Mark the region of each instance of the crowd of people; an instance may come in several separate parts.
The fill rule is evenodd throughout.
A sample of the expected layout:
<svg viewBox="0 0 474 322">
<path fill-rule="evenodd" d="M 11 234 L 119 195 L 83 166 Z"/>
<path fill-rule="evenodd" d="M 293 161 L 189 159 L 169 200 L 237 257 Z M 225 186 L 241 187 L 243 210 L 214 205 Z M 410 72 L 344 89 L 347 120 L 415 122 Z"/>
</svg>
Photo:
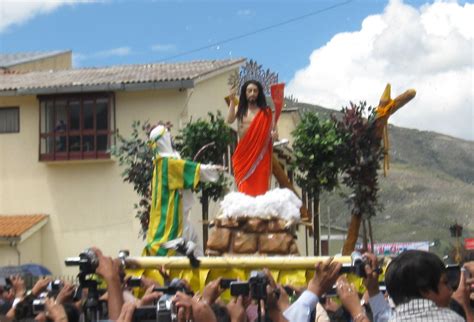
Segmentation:
<svg viewBox="0 0 474 322">
<path fill-rule="evenodd" d="M 454 292 L 450 287 L 445 264 L 434 254 L 422 251 L 407 251 L 392 259 L 385 271 L 385 292 L 381 291 L 379 283 L 379 263 L 375 255 L 368 253 L 364 254 L 365 276 L 363 280 L 366 291 L 361 295 L 341 271 L 342 264 L 332 259 L 315 264 L 314 274 L 305 288 L 277 284 L 266 268 L 260 274 L 264 292 L 256 297 L 251 293 L 232 297 L 228 302 L 220 298 L 225 289 L 219 278 L 208 283 L 202 291 L 191 290 L 186 280 L 169 280 L 164 270 L 162 270 L 166 284 L 179 285 L 172 294 L 152 280 L 142 277 L 140 281 L 141 292 L 132 292 L 120 260 L 103 255 L 99 249 L 93 248 L 98 260 L 95 273 L 107 283 L 106 292 L 97 299 L 105 304 L 101 314 L 103 319 L 122 322 L 143 321 L 192 321 L 201 322 L 224 321 L 280 321 L 355 321 L 473 321 L 473 295 L 470 288 L 474 282 L 474 262 L 465 263 L 460 270 L 459 284 Z M 0 289 L 0 320 L 5 321 L 20 321 L 24 320 L 74 322 L 88 320 L 85 308 L 90 298 L 87 293 L 93 291 L 84 287 L 78 299 L 74 294 L 77 286 L 64 282 L 56 292 L 45 293 L 53 281 L 50 277 L 40 278 L 30 290 L 26 289 L 24 281 L 21 276 L 10 276 L 11 289 Z M 157 306 L 164 297 L 168 299 L 162 309 L 167 317 L 156 317 Z M 32 304 L 42 298 L 43 307 L 38 311 Z M 151 318 L 144 313 L 147 307 L 156 315 Z"/>
</svg>

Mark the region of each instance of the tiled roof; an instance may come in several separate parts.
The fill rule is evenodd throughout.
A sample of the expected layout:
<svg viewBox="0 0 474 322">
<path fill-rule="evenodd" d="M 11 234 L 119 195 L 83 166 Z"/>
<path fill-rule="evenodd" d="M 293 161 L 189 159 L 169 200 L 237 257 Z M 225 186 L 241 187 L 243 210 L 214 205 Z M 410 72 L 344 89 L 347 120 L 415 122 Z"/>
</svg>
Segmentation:
<svg viewBox="0 0 474 322">
<path fill-rule="evenodd" d="M 41 215 L 0 215 L 0 237 L 7 238 L 15 237 L 19 237 L 28 230 L 44 220 L 47 220 L 48 216 L 39 214 Z"/>
<path fill-rule="evenodd" d="M 23 63 L 37 60 L 57 55 L 62 53 L 69 52 L 67 51 L 50 51 L 46 52 L 31 52 L 9 53 L 0 53 L 0 68 L 6 68 Z"/>
<path fill-rule="evenodd" d="M 47 89 L 54 88 L 59 90 L 62 88 L 75 88 L 100 86 L 108 85 L 112 89 L 120 89 L 120 85 L 150 83 L 161 83 L 192 80 L 211 74 L 230 67 L 240 65 L 246 59 L 229 59 L 227 60 L 219 60 L 199 61 L 176 63 L 165 63 L 134 65 L 124 65 L 101 68 L 88 68 L 64 70 L 52 71 L 42 71 L 19 74 L 0 74 L 0 91 L 16 91 L 41 92 L 41 89 Z"/>
</svg>

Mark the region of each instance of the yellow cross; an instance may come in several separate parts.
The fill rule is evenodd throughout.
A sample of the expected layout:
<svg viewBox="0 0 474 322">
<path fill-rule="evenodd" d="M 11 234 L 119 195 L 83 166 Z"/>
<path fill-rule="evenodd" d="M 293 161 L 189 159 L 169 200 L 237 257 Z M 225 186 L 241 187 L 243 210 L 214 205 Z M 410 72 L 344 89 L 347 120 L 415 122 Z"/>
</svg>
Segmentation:
<svg viewBox="0 0 474 322">
<path fill-rule="evenodd" d="M 387 171 L 389 168 L 389 157 L 388 150 L 389 152 L 388 129 L 387 125 L 388 123 L 388 118 L 412 99 L 415 97 L 416 93 L 415 89 L 410 89 L 398 96 L 394 99 L 391 98 L 391 85 L 387 84 L 385 89 L 380 99 L 379 104 L 376 110 L 376 134 L 379 139 L 383 139 L 384 147 L 384 175 L 386 176 Z"/>
</svg>

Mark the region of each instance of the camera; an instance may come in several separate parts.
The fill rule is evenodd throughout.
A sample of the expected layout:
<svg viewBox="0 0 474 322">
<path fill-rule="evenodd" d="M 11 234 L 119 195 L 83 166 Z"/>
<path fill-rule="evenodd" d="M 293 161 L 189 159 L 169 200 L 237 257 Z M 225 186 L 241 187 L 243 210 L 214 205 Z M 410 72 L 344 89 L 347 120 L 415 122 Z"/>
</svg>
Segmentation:
<svg viewBox="0 0 474 322">
<path fill-rule="evenodd" d="M 12 283 L 10 279 L 11 278 L 5 277 L 0 277 L 0 287 L 6 292 L 8 292 L 12 287 Z"/>
<path fill-rule="evenodd" d="M 126 282 L 126 287 L 133 288 L 137 287 L 141 287 L 141 278 L 139 277 L 130 277 Z"/>
<path fill-rule="evenodd" d="M 61 280 L 57 279 L 50 282 L 47 287 L 47 290 L 53 293 L 57 293 L 56 294 L 61 290 L 63 286 L 63 282 Z"/>
<path fill-rule="evenodd" d="M 153 292 L 160 292 L 164 293 L 157 302 L 156 305 L 148 306 L 141 307 L 136 309 L 133 316 L 133 321 L 152 322 L 172 322 L 177 321 L 177 309 L 172 301 L 172 298 L 178 291 L 193 295 L 187 289 L 183 282 L 179 279 L 175 278 L 171 282 L 167 287 L 154 288 Z"/>
<path fill-rule="evenodd" d="M 258 271 L 252 271 L 248 280 L 248 282 L 230 282 L 230 291 L 232 296 L 237 296 L 241 295 L 245 296 L 249 296 L 253 299 L 257 300 L 266 299 L 266 287 L 268 284 L 268 279 L 264 272 Z"/>
<path fill-rule="evenodd" d="M 354 271 L 355 272 L 353 273 L 362 278 L 366 278 L 365 266 L 366 264 L 370 264 L 367 259 L 368 258 L 361 256 L 363 255 L 359 252 L 355 251 L 351 253 L 351 260 Z"/>
<path fill-rule="evenodd" d="M 80 272 L 85 275 L 90 274 L 94 274 L 97 267 L 99 263 L 98 257 L 92 249 L 87 249 L 80 253 L 78 257 L 71 257 L 65 259 L 65 266 L 79 266 Z"/>
<path fill-rule="evenodd" d="M 40 313 L 45 311 L 45 302 L 48 296 L 48 294 L 47 292 L 43 292 L 37 298 L 32 301 L 32 310 L 35 316 L 36 315 Z"/>
<path fill-rule="evenodd" d="M 366 278 L 365 266 L 370 264 L 370 263 L 367 257 L 364 257 L 361 253 L 357 251 L 353 251 L 351 255 L 351 262 L 350 264 L 346 263 L 342 265 L 342 267 L 340 271 L 341 274 L 350 273 L 354 274 L 362 278 Z M 376 271 L 380 274 L 382 271 L 381 267 L 377 267 Z"/>
<path fill-rule="evenodd" d="M 230 284 L 237 281 L 237 279 L 233 279 L 223 278 L 220 280 L 219 287 L 222 289 L 226 289 L 230 288 Z"/>
<path fill-rule="evenodd" d="M 155 287 L 152 292 L 161 292 L 165 294 L 161 297 L 166 296 L 172 297 L 171 296 L 176 294 L 177 291 L 181 292 L 194 296 L 194 293 L 188 289 L 181 279 L 175 278 L 174 278 L 167 287 Z"/>
<path fill-rule="evenodd" d="M 456 290 L 459 284 L 460 276 L 460 266 L 456 264 L 447 264 L 446 267 L 446 275 L 448 282 L 448 283 L 451 288 L 451 289 Z"/>
</svg>

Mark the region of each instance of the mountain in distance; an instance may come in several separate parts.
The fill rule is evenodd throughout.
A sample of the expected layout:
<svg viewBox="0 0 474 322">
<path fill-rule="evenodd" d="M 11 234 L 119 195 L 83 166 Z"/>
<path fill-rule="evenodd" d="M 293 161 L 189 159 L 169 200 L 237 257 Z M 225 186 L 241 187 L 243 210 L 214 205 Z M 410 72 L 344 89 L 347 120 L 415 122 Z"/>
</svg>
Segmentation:
<svg viewBox="0 0 474 322">
<path fill-rule="evenodd" d="M 474 142 L 456 138 L 434 132 L 399 127 L 389 124 L 388 130 L 390 146 L 390 168 L 385 178 L 381 169 L 379 173 L 379 201 L 384 207 L 372 220 L 372 225 L 375 242 L 434 241 L 439 239 L 442 248 L 455 241 L 450 237 L 449 226 L 458 223 L 464 227 L 463 237 L 474 237 Z M 332 225 L 347 227 L 350 217 L 350 210 L 340 192 L 347 191 L 341 183 L 341 191 L 325 192 L 320 197 L 321 224 L 327 224 L 329 219 Z M 314 111 L 324 118 L 337 111 L 310 104 L 290 102 L 291 106 L 299 108 L 300 113 L 310 110 Z"/>
</svg>

